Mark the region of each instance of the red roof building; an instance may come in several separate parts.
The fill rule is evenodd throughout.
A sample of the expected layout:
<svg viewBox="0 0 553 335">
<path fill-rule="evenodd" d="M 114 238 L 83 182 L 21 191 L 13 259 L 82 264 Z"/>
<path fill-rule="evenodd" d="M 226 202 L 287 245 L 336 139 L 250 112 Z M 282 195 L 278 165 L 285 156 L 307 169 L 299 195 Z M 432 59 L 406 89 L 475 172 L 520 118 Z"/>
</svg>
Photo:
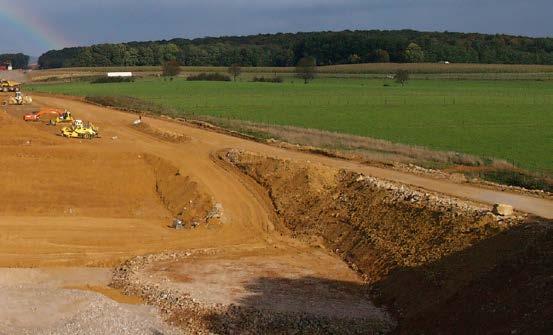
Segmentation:
<svg viewBox="0 0 553 335">
<path fill-rule="evenodd" d="M 0 71 L 11 71 L 12 69 L 12 64 L 8 62 L 5 63 L 1 64 L 0 65 Z"/>
</svg>

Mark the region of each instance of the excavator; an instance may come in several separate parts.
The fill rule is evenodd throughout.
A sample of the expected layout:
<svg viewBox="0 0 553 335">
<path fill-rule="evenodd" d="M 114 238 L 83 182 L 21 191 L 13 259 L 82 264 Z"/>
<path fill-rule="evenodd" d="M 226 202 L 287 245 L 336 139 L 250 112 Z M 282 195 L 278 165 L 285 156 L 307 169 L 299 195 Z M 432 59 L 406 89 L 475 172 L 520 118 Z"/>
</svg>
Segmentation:
<svg viewBox="0 0 553 335">
<path fill-rule="evenodd" d="M 90 139 L 94 138 L 99 137 L 99 129 L 91 123 L 85 123 L 81 120 L 74 120 L 70 126 L 63 127 L 61 130 L 61 136 L 69 138 L 75 138 Z"/>
<path fill-rule="evenodd" d="M 24 115 L 24 120 L 27 121 L 40 121 L 41 117 L 46 115 L 51 117 L 49 118 L 57 118 L 61 117 L 64 113 L 70 113 L 64 110 L 60 109 L 46 108 L 42 108 L 39 112 L 35 112 Z"/>
</svg>

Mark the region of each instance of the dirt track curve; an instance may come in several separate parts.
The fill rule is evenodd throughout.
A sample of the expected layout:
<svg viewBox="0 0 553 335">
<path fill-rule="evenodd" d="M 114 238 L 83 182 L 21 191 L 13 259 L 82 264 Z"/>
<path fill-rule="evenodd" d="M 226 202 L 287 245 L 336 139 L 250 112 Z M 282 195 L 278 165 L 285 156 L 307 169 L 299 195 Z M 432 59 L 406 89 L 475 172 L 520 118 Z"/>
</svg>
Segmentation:
<svg viewBox="0 0 553 335">
<path fill-rule="evenodd" d="M 419 176 L 387 169 L 363 165 L 353 162 L 286 150 L 229 136 L 166 122 L 151 120 L 161 127 L 188 134 L 196 140 L 195 153 L 202 153 L 204 160 L 208 157 L 210 153 L 230 147 L 265 153 L 281 158 L 307 160 L 335 167 L 356 171 L 368 175 L 411 185 L 461 198 L 489 204 L 500 203 L 510 204 L 520 211 L 551 219 L 553 218 L 553 201 L 530 196 L 492 190 Z M 106 122 L 111 126 L 117 126 L 116 122 L 129 122 L 134 116 L 101 108 L 82 103 L 55 98 L 47 98 L 41 97 L 39 101 L 52 106 L 68 106 L 72 109 L 77 110 L 90 119 Z M 104 119 L 106 113 L 111 115 Z M 195 156 L 196 160 L 202 156 Z M 198 148 L 199 144 L 204 148 Z"/>
</svg>

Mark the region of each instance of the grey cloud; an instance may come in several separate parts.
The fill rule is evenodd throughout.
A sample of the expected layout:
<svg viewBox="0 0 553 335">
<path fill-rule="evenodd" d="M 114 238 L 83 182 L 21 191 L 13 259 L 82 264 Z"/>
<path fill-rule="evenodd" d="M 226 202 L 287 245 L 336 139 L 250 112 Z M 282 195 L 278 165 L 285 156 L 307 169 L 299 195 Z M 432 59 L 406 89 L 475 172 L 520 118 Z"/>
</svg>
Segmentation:
<svg viewBox="0 0 553 335">
<path fill-rule="evenodd" d="M 424 30 L 505 33 L 538 36 L 553 36 L 553 27 L 549 17 L 553 10 L 553 1 L 549 0 L 440 0 L 282 0 L 180 0 L 118 0 L 73 1 L 65 0 L 24 0 L 12 1 L 0 0 L 0 6 L 20 6 L 38 16 L 72 45 L 85 45 L 94 43 L 160 39 L 178 37 L 190 38 L 208 36 L 285 32 L 354 29 L 402 29 L 406 28 Z M 19 43 L 5 33 L 0 38 L 0 52 L 20 50 L 33 54 L 43 53 L 44 45 L 40 45 L 33 36 L 23 36 L 31 43 Z M 0 19 L 0 27 L 5 28 L 6 23 Z"/>
</svg>

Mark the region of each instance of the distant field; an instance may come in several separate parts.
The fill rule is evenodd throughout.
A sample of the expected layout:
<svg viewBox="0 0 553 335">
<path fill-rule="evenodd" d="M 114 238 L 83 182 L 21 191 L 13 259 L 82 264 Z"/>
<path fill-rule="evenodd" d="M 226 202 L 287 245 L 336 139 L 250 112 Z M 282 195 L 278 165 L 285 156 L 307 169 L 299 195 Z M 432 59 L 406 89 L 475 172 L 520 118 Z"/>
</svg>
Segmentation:
<svg viewBox="0 0 553 335">
<path fill-rule="evenodd" d="M 553 81 L 478 81 L 414 80 L 404 87 L 383 80 L 341 79 L 320 79 L 306 85 L 297 80 L 281 84 L 238 82 L 188 82 L 180 78 L 172 82 L 150 78 L 128 84 L 90 84 L 85 82 L 58 84 L 35 84 L 28 86 L 29 90 L 85 96 L 90 95 L 112 96 L 117 95 L 131 96 L 151 101 L 182 112 L 252 121 L 270 124 L 289 125 L 333 131 L 389 140 L 394 142 L 421 146 L 441 150 L 449 150 L 481 156 L 505 159 L 514 164 L 534 171 L 553 172 Z"/>
<path fill-rule="evenodd" d="M 445 64 L 427 63 L 407 64 L 385 63 L 369 63 L 365 64 L 353 64 L 326 66 L 318 67 L 317 72 L 325 76 L 346 76 L 381 76 L 393 73 L 399 69 L 408 69 L 416 78 L 447 79 L 491 79 L 495 80 L 510 79 L 553 79 L 553 66 L 543 65 L 480 64 Z M 161 72 L 161 66 L 142 66 L 140 67 L 103 67 L 81 68 L 68 68 L 31 71 L 30 76 L 34 81 L 53 77 L 63 78 L 103 74 L 107 72 L 132 71 L 139 75 L 153 75 Z M 256 74 L 269 74 L 292 75 L 294 71 L 294 67 L 245 67 L 241 69 L 246 76 Z M 187 66 L 182 66 L 182 74 L 202 72 L 227 72 L 227 67 Z"/>
</svg>

